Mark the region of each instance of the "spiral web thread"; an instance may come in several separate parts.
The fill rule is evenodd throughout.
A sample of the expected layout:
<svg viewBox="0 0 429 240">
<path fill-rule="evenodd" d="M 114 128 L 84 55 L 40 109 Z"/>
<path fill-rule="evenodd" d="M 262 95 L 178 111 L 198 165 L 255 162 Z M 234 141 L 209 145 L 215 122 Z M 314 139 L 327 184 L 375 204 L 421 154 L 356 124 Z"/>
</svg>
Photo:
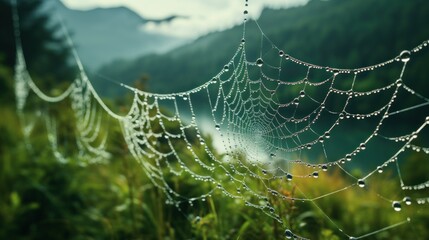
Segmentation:
<svg viewBox="0 0 429 240">
<path fill-rule="evenodd" d="M 429 198 L 424 196 L 412 199 L 408 196 L 410 191 L 419 193 L 429 187 L 429 181 L 408 185 L 401 175 L 400 161 L 411 152 L 423 153 L 426 159 L 429 152 L 429 148 L 420 145 L 415 139 L 422 138 L 429 122 L 429 118 L 425 116 L 409 131 L 398 134 L 384 124 L 390 119 L 429 104 L 429 99 L 408 87 L 405 72 L 412 57 L 427 49 L 428 40 L 411 50 L 401 52 L 397 57 L 375 65 L 353 69 L 343 69 L 314 65 L 290 56 L 277 47 L 263 32 L 256 20 L 251 20 L 260 32 L 261 44 L 259 56 L 252 60 L 246 54 L 246 27 L 251 21 L 244 20 L 243 37 L 231 59 L 212 79 L 189 91 L 167 94 L 150 93 L 121 84 L 135 94 L 129 113 L 123 117 L 111 111 L 93 88 L 67 33 L 79 71 L 75 81 L 60 95 L 53 97 L 40 90 L 31 78 L 27 70 L 20 39 L 18 15 L 15 8 L 14 18 L 17 41 L 17 58 L 15 79 L 17 106 L 26 138 L 30 135 L 34 124 L 24 114 L 27 96 L 32 93 L 46 103 L 57 103 L 70 99 L 76 122 L 76 138 L 80 153 L 89 163 L 100 162 L 111 157 L 106 148 L 108 137 L 105 123 L 107 118 L 116 119 L 120 124 L 128 149 L 141 166 L 153 184 L 165 193 L 168 203 L 180 207 L 204 200 L 216 193 L 251 207 L 258 209 L 279 222 L 284 227 L 286 238 L 305 239 L 290 230 L 289 223 L 273 205 L 271 199 L 309 202 L 317 208 L 330 224 L 350 239 L 363 238 L 409 222 L 412 216 L 382 228 L 357 236 L 343 230 L 332 217 L 327 215 L 317 201 L 347 191 L 371 188 L 367 183 L 374 175 L 383 174 L 384 169 L 394 169 L 399 180 L 401 194 L 388 197 L 379 194 L 379 198 L 398 211 L 412 203 L 429 204 Z M 394 145 L 393 150 L 373 167 L 361 157 L 372 143 L 376 141 Z M 311 188 L 328 173 L 339 171 L 351 180 L 346 184 L 323 192 Z M 180 192 L 167 180 L 173 177 L 184 177 L 201 184 L 208 184 L 210 190 L 204 193 Z M 359 86 L 370 73 L 382 73 L 384 69 L 398 69 L 395 78 L 380 82 L 379 88 L 359 90 Z M 45 116 L 48 138 L 57 160 L 64 163 L 68 161 L 59 150 L 55 118 Z M 342 145 L 352 125 L 369 121 L 364 137 L 346 146 Z M 373 98 L 379 99 L 371 111 L 351 112 L 348 107 Z M 405 109 L 396 109 L 395 104 L 405 95 L 411 95 L 420 102 Z M 366 168 L 359 179 L 351 171 L 356 161 Z M 288 79 L 288 69 L 297 69 L 301 76 L 296 79 Z M 296 188 L 294 195 L 284 189 Z M 208 144 L 212 136 L 218 144 Z M 244 13 L 247 19 L 247 9 Z"/>
</svg>

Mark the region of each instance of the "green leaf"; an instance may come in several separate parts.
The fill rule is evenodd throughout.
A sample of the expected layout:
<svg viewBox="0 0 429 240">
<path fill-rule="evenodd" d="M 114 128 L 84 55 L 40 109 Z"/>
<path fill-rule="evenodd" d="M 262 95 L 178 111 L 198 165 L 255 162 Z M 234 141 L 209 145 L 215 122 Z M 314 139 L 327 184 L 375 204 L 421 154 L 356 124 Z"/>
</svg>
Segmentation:
<svg viewBox="0 0 429 240">
<path fill-rule="evenodd" d="M 21 200 L 18 193 L 17 192 L 13 192 L 10 194 L 10 198 L 12 205 L 13 208 L 18 208 L 20 206 L 21 202 Z"/>
<path fill-rule="evenodd" d="M 238 232 L 238 239 L 242 234 L 243 236 L 243 234 L 249 227 L 251 223 L 250 219 L 249 221 L 246 221 L 240 228 Z"/>
</svg>

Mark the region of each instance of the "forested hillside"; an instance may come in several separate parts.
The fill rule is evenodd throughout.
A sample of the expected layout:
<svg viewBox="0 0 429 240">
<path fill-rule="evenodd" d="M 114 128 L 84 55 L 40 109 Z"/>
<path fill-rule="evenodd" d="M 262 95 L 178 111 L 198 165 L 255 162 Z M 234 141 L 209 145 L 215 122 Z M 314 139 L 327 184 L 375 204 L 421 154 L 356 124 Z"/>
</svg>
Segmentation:
<svg viewBox="0 0 429 240">
<path fill-rule="evenodd" d="M 312 0 L 305 6 L 279 10 L 268 9 L 264 10 L 258 21 L 265 34 L 280 48 L 290 55 L 309 62 L 322 65 L 349 68 L 360 67 L 374 64 L 395 57 L 403 50 L 412 48 L 428 38 L 429 32 L 427 25 L 429 21 L 429 3 L 424 0 L 407 1 L 397 0 L 338 0 L 326 1 Z M 226 64 L 239 45 L 242 35 L 242 26 L 237 26 L 231 29 L 221 32 L 216 32 L 203 37 L 190 44 L 163 55 L 152 55 L 139 58 L 133 61 L 116 61 L 100 69 L 99 73 L 116 81 L 131 85 L 137 80 L 142 78 L 149 79 L 148 84 L 149 89 L 156 92 L 174 92 L 189 89 L 209 80 Z M 260 41 L 261 35 L 252 21 L 248 21 L 246 37 L 247 41 L 246 47 L 249 61 L 255 61 L 260 47 Z M 421 83 L 426 82 L 421 80 L 429 77 L 427 71 L 423 71 L 429 60 L 427 53 L 423 60 L 411 68 L 412 78 Z M 101 91 L 113 92 L 99 87 Z"/>
</svg>

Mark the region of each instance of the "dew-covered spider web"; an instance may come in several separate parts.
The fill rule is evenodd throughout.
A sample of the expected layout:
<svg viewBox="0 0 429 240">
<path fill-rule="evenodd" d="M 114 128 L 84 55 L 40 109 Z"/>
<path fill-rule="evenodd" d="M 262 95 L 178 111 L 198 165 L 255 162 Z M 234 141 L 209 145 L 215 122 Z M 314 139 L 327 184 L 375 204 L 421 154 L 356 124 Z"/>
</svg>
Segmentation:
<svg viewBox="0 0 429 240">
<path fill-rule="evenodd" d="M 46 123 L 49 141 L 57 161 L 67 163 L 68 157 L 60 151 L 55 118 L 43 112 L 47 105 L 70 101 L 76 124 L 76 144 L 84 164 L 102 162 L 111 157 L 105 143 L 111 140 L 105 130 L 112 121 L 120 125 L 128 149 L 153 184 L 165 193 L 167 203 L 180 209 L 215 196 L 233 199 L 236 203 L 257 209 L 275 220 L 283 227 L 285 238 L 306 239 L 297 228 L 291 227 L 291 220 L 277 202 L 283 202 L 289 206 L 300 201 L 310 203 L 322 217 L 326 224 L 346 238 L 355 239 L 367 237 L 406 224 L 411 224 L 415 213 L 429 204 L 429 178 L 418 182 L 407 182 L 408 176 L 401 174 L 403 163 L 409 161 L 411 156 L 417 156 L 418 160 L 414 162 L 415 168 L 428 163 L 429 145 L 428 138 L 429 113 L 425 107 L 429 104 L 429 98 L 411 87 L 413 79 L 407 78 L 408 65 L 421 54 L 427 54 L 428 40 L 412 49 L 392 54 L 393 58 L 374 65 L 349 69 L 311 64 L 289 55 L 272 42 L 255 20 L 246 19 L 248 14 L 244 9 L 243 39 L 228 39 L 237 42 L 237 49 L 213 77 L 203 84 L 188 91 L 166 94 L 151 93 L 121 84 L 135 96 L 125 116 L 113 112 L 95 91 L 68 36 L 78 68 L 76 78 L 64 92 L 53 96 L 42 91 L 32 79 L 27 69 L 23 50 L 20 44 L 19 18 L 16 10 L 14 15 L 17 40 L 17 59 L 15 76 L 17 108 L 23 127 L 24 136 L 31 135 L 35 119 L 40 118 Z M 385 226 L 370 227 L 366 232 L 355 232 L 353 228 L 345 228 L 324 207 L 331 197 L 337 195 L 343 198 L 342 206 L 348 205 L 347 192 L 356 192 L 363 211 L 369 211 L 371 202 L 381 202 L 380 215 L 385 211 L 396 211 L 402 214 Z M 190 179 L 195 183 L 209 186 L 207 192 L 195 192 L 175 186 L 169 179 L 175 176 Z M 260 47 L 256 53 L 247 49 L 246 30 L 251 27 L 260 32 Z M 379 181 L 385 178 L 396 178 L 396 194 L 387 195 Z M 41 104 L 30 107 L 38 109 L 34 115 L 25 111 L 29 95 L 36 96 Z M 396 126 L 397 119 L 409 119 L 407 126 Z M 345 180 L 335 182 L 331 175 L 342 175 Z M 375 192 L 376 200 L 369 197 L 369 192 Z M 342 211 L 349 211 L 349 207 L 341 207 Z M 371 86 L 368 81 L 378 81 Z"/>
</svg>

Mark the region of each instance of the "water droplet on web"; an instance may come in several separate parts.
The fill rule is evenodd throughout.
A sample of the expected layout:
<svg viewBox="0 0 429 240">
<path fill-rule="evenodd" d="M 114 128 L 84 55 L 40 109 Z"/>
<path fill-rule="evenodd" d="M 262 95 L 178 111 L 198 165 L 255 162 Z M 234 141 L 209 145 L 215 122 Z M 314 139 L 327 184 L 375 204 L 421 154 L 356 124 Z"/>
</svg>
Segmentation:
<svg viewBox="0 0 429 240">
<path fill-rule="evenodd" d="M 289 182 L 290 181 L 294 178 L 293 177 L 292 175 L 288 173 L 286 176 L 286 178 Z"/>
<path fill-rule="evenodd" d="M 300 96 L 301 98 L 305 97 L 305 91 L 303 90 L 301 91 L 300 92 Z"/>
<path fill-rule="evenodd" d="M 330 134 L 327 130 L 327 133 L 326 131 L 324 135 L 326 139 L 329 139 L 330 138 Z"/>
<path fill-rule="evenodd" d="M 366 185 L 364 180 L 360 179 L 358 181 L 358 186 L 362 188 L 366 186 L 364 185 Z"/>
<path fill-rule="evenodd" d="M 218 132 L 220 129 L 220 125 L 216 124 L 218 125 L 215 125 L 215 128 Z"/>
<path fill-rule="evenodd" d="M 318 178 L 319 177 L 319 173 L 317 172 L 313 172 L 312 174 L 313 178 Z"/>
<path fill-rule="evenodd" d="M 334 69 L 333 72 L 334 76 L 338 75 L 339 74 L 339 70 L 338 69 Z"/>
<path fill-rule="evenodd" d="M 224 71 L 227 72 L 229 71 L 229 66 L 227 65 L 224 66 Z"/>
<path fill-rule="evenodd" d="M 359 150 L 365 150 L 366 148 L 366 147 L 365 143 L 361 143 L 359 148 L 361 149 Z"/>
<path fill-rule="evenodd" d="M 395 83 L 396 83 L 397 87 L 403 86 L 402 85 L 402 79 L 397 79 Z"/>
<path fill-rule="evenodd" d="M 244 10 L 243 14 L 246 15 L 248 14 L 248 11 L 246 10 Z"/>
<path fill-rule="evenodd" d="M 284 56 L 284 51 L 282 50 L 279 51 L 279 56 L 282 57 Z"/>
<path fill-rule="evenodd" d="M 378 173 L 382 173 L 383 172 L 383 168 L 380 166 L 378 166 L 377 169 Z"/>
<path fill-rule="evenodd" d="M 401 205 L 400 202 L 396 201 L 395 200 L 392 204 L 392 208 L 393 207 L 395 211 L 401 211 L 402 207 L 401 209 Z"/>
<path fill-rule="evenodd" d="M 289 239 L 291 239 L 294 235 L 291 230 L 287 229 L 286 229 L 284 233 L 286 238 Z"/>
<path fill-rule="evenodd" d="M 406 205 L 411 205 L 412 203 L 411 198 L 407 196 L 405 197 L 404 197 L 403 201 L 404 201 Z"/>
<path fill-rule="evenodd" d="M 260 58 L 259 57 L 256 61 L 256 65 L 259 67 L 262 67 L 263 63 L 263 60 Z"/>
<path fill-rule="evenodd" d="M 411 56 L 411 55 L 410 51 L 406 50 L 401 52 L 399 57 L 402 62 L 404 62 L 404 63 L 409 61 Z"/>
<path fill-rule="evenodd" d="M 353 160 L 352 159 L 351 155 L 349 154 L 346 155 L 346 160 L 349 161 Z"/>
<path fill-rule="evenodd" d="M 322 169 L 323 171 L 327 171 L 328 169 L 327 165 L 322 165 Z"/>
</svg>

